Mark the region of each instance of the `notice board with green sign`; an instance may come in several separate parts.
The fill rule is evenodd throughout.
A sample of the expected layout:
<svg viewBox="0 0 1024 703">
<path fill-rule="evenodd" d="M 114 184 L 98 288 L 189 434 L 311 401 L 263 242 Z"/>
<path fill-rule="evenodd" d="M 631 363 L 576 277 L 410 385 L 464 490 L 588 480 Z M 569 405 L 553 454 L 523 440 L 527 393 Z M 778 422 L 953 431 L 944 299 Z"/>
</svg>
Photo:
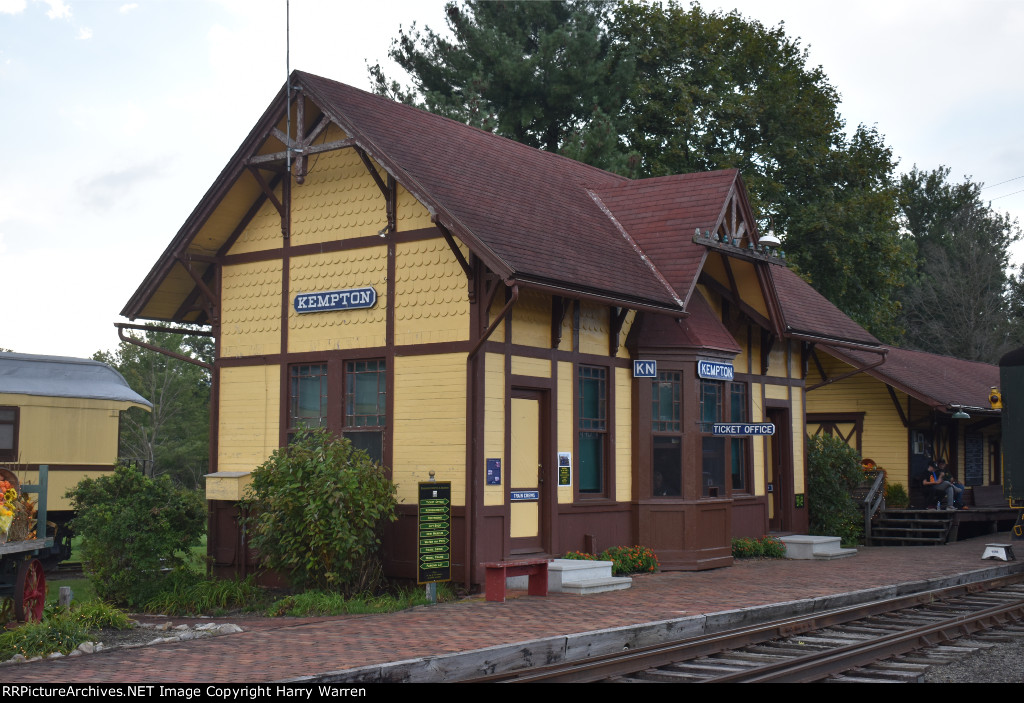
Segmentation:
<svg viewBox="0 0 1024 703">
<path fill-rule="evenodd" d="M 418 484 L 418 537 L 417 560 L 417 581 L 420 584 L 451 581 L 451 482 L 424 482 Z"/>
</svg>

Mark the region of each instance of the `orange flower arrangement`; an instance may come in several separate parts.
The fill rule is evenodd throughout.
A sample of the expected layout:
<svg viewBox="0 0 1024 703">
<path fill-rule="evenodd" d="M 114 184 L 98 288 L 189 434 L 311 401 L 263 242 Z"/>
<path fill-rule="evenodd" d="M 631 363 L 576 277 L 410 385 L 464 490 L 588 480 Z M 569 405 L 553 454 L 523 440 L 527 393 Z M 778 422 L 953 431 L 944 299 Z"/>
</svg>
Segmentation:
<svg viewBox="0 0 1024 703">
<path fill-rule="evenodd" d="M 16 490 L 10 482 L 6 480 L 0 480 L 0 533 L 6 535 L 14 518 L 14 502 L 17 498 L 18 494 Z"/>
</svg>

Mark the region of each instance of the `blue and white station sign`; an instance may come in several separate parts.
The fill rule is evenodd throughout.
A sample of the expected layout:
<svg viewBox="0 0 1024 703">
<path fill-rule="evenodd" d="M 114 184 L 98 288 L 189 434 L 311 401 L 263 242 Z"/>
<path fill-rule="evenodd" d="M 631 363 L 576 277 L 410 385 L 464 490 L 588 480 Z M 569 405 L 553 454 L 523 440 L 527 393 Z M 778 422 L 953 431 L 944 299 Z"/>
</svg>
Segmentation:
<svg viewBox="0 0 1024 703">
<path fill-rule="evenodd" d="M 314 293 L 301 293 L 296 295 L 294 301 L 294 308 L 297 313 L 305 313 L 357 309 L 371 308 L 376 304 L 377 294 L 373 287 L 358 288 Z"/>
<path fill-rule="evenodd" d="M 634 360 L 633 364 L 633 376 L 636 378 L 657 378 L 657 362 L 654 360 Z"/>
<path fill-rule="evenodd" d="M 704 360 L 700 360 L 697 364 L 698 378 L 713 380 L 732 381 L 734 377 L 734 369 L 731 363 L 720 362 Z"/>
<path fill-rule="evenodd" d="M 713 435 L 720 436 L 744 436 L 775 435 L 775 427 L 773 423 L 714 423 L 712 429 Z"/>
</svg>

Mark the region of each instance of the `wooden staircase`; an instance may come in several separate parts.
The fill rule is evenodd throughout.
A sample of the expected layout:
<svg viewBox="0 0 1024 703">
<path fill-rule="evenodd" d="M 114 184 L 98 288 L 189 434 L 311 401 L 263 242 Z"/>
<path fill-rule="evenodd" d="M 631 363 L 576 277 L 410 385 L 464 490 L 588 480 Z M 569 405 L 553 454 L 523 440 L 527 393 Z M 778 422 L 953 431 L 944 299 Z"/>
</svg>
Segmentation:
<svg viewBox="0 0 1024 703">
<path fill-rule="evenodd" d="M 956 540 L 955 511 L 899 509 L 901 510 L 881 510 L 871 522 L 869 544 L 876 546 L 899 546 L 941 544 Z"/>
</svg>

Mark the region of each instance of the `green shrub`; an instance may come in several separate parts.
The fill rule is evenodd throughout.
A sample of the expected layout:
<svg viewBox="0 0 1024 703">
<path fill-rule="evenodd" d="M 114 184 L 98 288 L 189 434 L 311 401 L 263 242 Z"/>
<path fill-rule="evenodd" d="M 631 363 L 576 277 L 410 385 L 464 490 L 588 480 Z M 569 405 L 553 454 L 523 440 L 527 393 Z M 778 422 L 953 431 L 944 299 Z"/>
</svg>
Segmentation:
<svg viewBox="0 0 1024 703">
<path fill-rule="evenodd" d="M 902 484 L 896 483 L 891 484 L 886 484 L 885 493 L 886 506 L 890 508 L 906 508 L 909 504 L 909 498 L 906 490 Z"/>
<path fill-rule="evenodd" d="M 118 465 L 113 474 L 96 478 L 86 478 L 67 493 L 77 514 L 70 526 L 81 539 L 80 557 L 86 574 L 99 597 L 110 602 L 134 607 L 142 605 L 160 589 L 163 574 L 182 568 L 189 550 L 200 541 L 206 526 L 206 506 L 201 492 L 176 488 L 166 476 L 151 480 L 135 469 Z"/>
<path fill-rule="evenodd" d="M 763 549 L 759 540 L 743 537 L 745 538 L 734 538 L 732 541 L 732 556 L 735 558 L 755 558 L 763 556 Z"/>
<path fill-rule="evenodd" d="M 732 543 L 732 556 L 737 559 L 748 558 L 785 558 L 785 546 L 780 539 L 770 536 L 765 536 L 760 539 L 748 538 L 733 538 Z"/>
<path fill-rule="evenodd" d="M 270 458 L 253 472 L 249 499 L 250 517 L 246 520 L 252 543 L 265 566 L 287 576 L 295 587 L 353 594 L 375 588 L 380 579 L 380 567 L 376 552 L 380 542 L 378 529 L 382 521 L 395 521 L 396 490 L 381 466 L 372 462 L 366 453 L 354 447 L 349 440 L 335 437 L 323 429 L 299 434 L 291 444 L 274 452 Z"/>
<path fill-rule="evenodd" d="M 762 553 L 765 558 L 786 558 L 786 548 L 784 543 L 778 538 L 770 536 L 764 536 L 760 541 L 762 548 Z"/>
<path fill-rule="evenodd" d="M 599 560 L 613 562 L 613 575 L 617 576 L 638 573 L 651 573 L 657 571 L 660 566 L 655 553 L 649 548 L 640 546 L 624 547 L 611 547 L 599 555 Z"/>
<path fill-rule="evenodd" d="M 842 439 L 829 435 L 817 435 L 809 438 L 808 445 L 809 480 L 808 485 L 808 504 L 810 535 L 839 536 L 843 545 L 857 544 L 863 534 L 862 513 L 849 492 L 862 481 L 861 456 Z"/>
</svg>

